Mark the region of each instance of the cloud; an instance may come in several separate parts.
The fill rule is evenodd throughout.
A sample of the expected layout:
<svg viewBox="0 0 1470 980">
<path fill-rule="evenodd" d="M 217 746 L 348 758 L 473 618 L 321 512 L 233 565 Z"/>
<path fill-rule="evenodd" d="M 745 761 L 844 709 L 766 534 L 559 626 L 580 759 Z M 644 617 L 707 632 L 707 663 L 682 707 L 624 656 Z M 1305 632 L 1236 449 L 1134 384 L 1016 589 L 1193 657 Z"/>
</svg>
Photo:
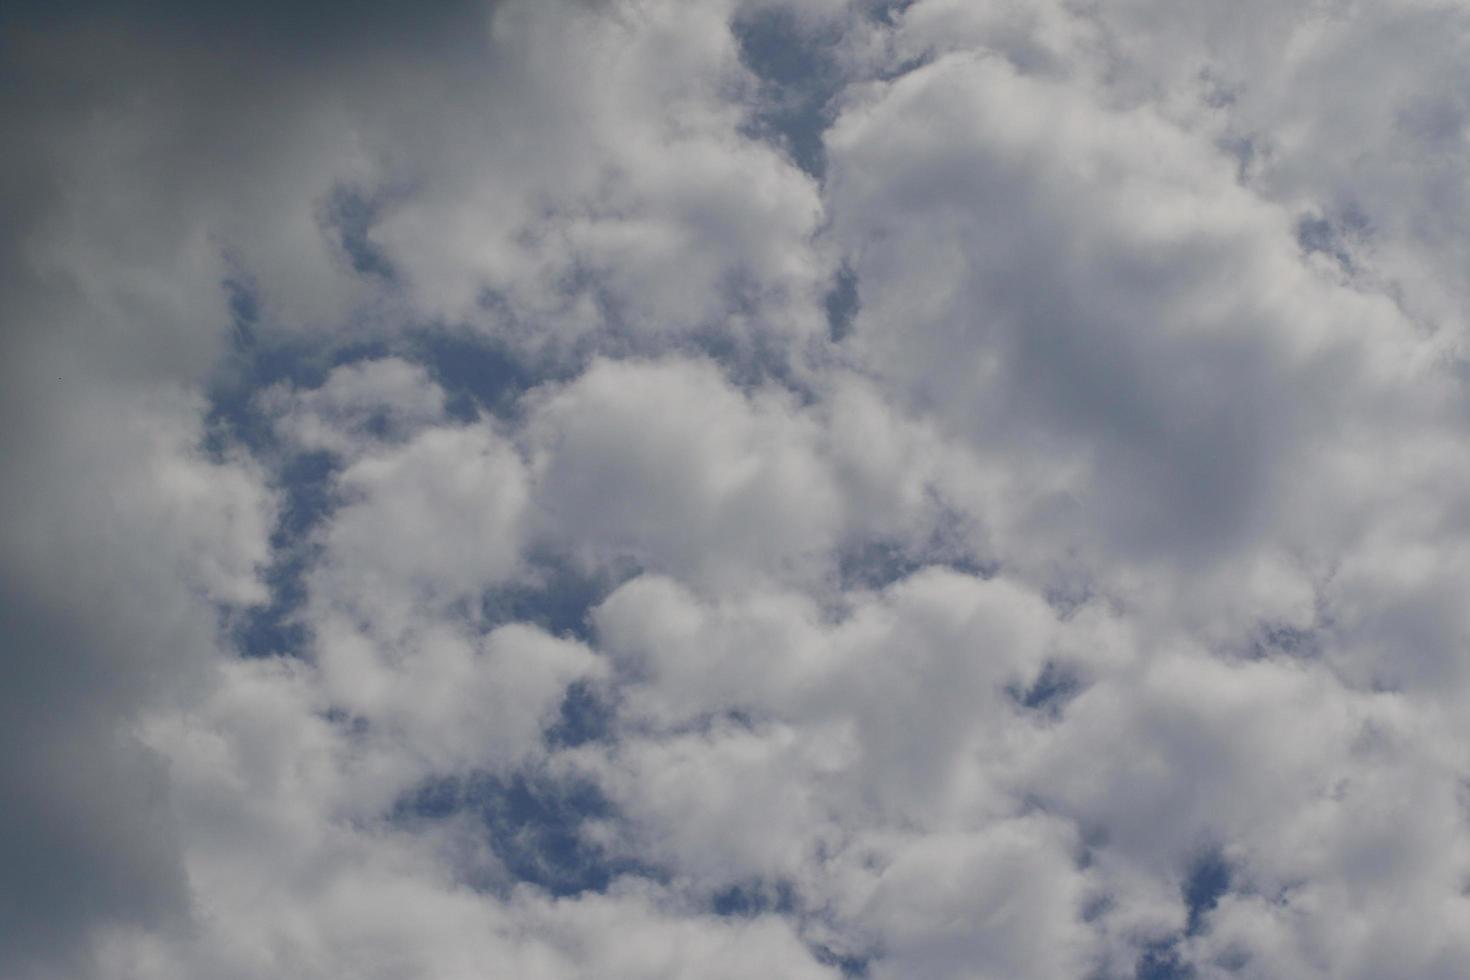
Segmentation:
<svg viewBox="0 0 1470 980">
<path fill-rule="evenodd" d="M 436 118 L 413 123 L 428 130 L 435 153 L 405 158 L 388 178 L 423 188 L 389 205 L 369 236 L 404 277 L 419 309 L 445 319 L 471 321 L 482 329 L 534 348 L 616 343 L 656 347 L 659 336 L 713 329 L 786 347 L 819 327 L 818 292 L 826 269 L 806 244 L 819 226 L 822 208 L 813 184 L 764 142 L 742 134 L 746 112 L 739 94 L 754 82 L 739 60 L 724 4 L 637 3 L 610 8 L 505 4 L 490 19 L 488 56 L 459 89 L 442 93 L 446 106 Z M 405 131 L 397 121 L 388 138 L 401 139 Z M 664 274 L 677 261 L 682 275 Z"/>
<path fill-rule="evenodd" d="M 829 547 L 841 520 L 840 502 L 816 445 L 818 431 L 785 391 L 770 389 L 748 394 L 735 388 L 707 361 L 666 360 L 659 362 L 596 362 L 568 387 L 540 398 L 528 425 L 537 498 L 548 532 L 596 561 L 624 554 L 642 565 L 696 581 L 728 586 L 744 578 L 799 574 Z"/>
<path fill-rule="evenodd" d="M 424 367 L 398 358 L 386 358 L 345 364 L 333 370 L 319 387 L 303 391 L 280 384 L 261 394 L 266 412 L 293 448 L 299 451 L 328 451 L 345 458 L 354 458 L 366 454 L 375 440 L 402 438 L 419 429 L 443 421 L 447 407 L 445 393 L 430 378 Z"/>
<path fill-rule="evenodd" d="M 0 594 L 10 655 L 0 701 L 0 939 L 6 980 L 63 977 L 749 977 L 1453 977 L 1470 970 L 1467 817 L 1464 281 L 1465 10 L 1438 0 L 1389 5 L 985 2 L 506 2 L 408 16 L 385 9 L 104 4 L 6 10 L 9 153 L 0 165 L 1 357 Z"/>
<path fill-rule="evenodd" d="M 342 471 L 336 485 L 344 502 L 323 532 L 324 558 L 314 574 L 314 590 L 325 599 L 345 604 L 369 620 L 392 615 L 392 604 L 399 599 L 440 607 L 508 578 L 517 567 L 527 495 L 525 468 L 513 448 L 486 426 L 432 429 L 404 445 L 357 459 Z"/>
<path fill-rule="evenodd" d="M 1033 524 L 1076 521 L 1067 538 L 1104 531 L 1103 548 L 1175 558 L 1228 551 L 1270 519 L 1273 501 L 1284 497 L 1282 463 L 1321 423 L 1347 410 L 1336 401 L 1353 384 L 1367 385 L 1355 346 L 1376 316 L 1394 322 L 1388 306 L 1319 284 L 1298 260 L 1285 217 L 1237 187 L 1225 158 L 1143 109 L 1114 113 L 1073 88 L 1027 77 L 998 63 L 955 53 L 914 71 L 844 113 L 831 134 L 837 233 L 854 255 L 862 302 L 850 341 L 917 405 L 932 408 L 977 449 L 1011 458 L 1019 445 L 1045 446 L 1034 506 L 1049 507 Z"/>
<path fill-rule="evenodd" d="M 241 461 L 210 461 L 201 450 L 201 403 L 177 392 L 144 394 L 73 379 L 84 386 L 50 411 L 43 439 L 23 423 L 10 432 L 8 457 L 24 470 L 5 483 L 6 529 L 3 535 L 4 620 L 11 659 L 3 700 L 7 749 L 0 763 L 0 780 L 8 802 L 2 833 L 8 875 L 0 937 L 19 976 L 53 958 L 61 970 L 85 968 L 85 937 L 92 925 L 113 920 L 166 929 L 187 911 L 187 883 L 175 842 L 178 825 L 169 804 L 167 768 L 135 738 L 135 714 L 144 707 L 174 707 L 208 686 L 219 650 L 214 629 L 219 608 L 261 601 L 266 594 L 257 574 L 266 559 L 271 500 L 257 469 Z"/>
</svg>

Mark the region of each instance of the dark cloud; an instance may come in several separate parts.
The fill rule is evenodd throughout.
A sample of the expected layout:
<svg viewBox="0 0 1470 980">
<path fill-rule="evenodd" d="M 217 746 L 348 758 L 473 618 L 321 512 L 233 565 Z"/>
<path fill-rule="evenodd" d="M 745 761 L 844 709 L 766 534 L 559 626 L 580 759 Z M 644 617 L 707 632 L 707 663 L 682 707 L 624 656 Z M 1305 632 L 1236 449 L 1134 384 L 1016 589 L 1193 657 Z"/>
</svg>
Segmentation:
<svg viewBox="0 0 1470 980">
<path fill-rule="evenodd" d="M 175 821 L 169 806 L 167 773 L 163 762 L 131 737 L 118 707 L 137 702 L 139 681 L 127 642 L 112 634 L 117 620 L 87 628 L 73 609 L 27 597 L 25 585 L 8 576 L 0 617 L 8 651 L 0 709 L 3 713 L 5 751 L 0 753 L 0 789 L 7 801 L 0 819 L 0 859 L 6 870 L 0 893 L 0 946 L 6 950 L 6 975 L 22 978 L 72 972 L 83 976 L 90 967 L 85 937 L 99 924 L 122 924 L 167 932 L 187 922 L 188 899 L 183 867 L 176 849 Z"/>
<path fill-rule="evenodd" d="M 451 0 L 410 8 L 384 0 L 300 4 L 274 0 L 243 4 L 224 2 L 189 3 L 182 0 L 62 0 L 52 3 L 22 1 L 8 5 L 0 18 L 0 28 L 17 43 L 24 43 L 31 33 L 55 34 L 91 30 L 139 34 L 169 43 L 203 45 L 218 52 L 249 50 L 259 57 L 337 59 L 351 51 L 449 42 L 455 32 L 484 26 L 485 5 Z"/>
</svg>

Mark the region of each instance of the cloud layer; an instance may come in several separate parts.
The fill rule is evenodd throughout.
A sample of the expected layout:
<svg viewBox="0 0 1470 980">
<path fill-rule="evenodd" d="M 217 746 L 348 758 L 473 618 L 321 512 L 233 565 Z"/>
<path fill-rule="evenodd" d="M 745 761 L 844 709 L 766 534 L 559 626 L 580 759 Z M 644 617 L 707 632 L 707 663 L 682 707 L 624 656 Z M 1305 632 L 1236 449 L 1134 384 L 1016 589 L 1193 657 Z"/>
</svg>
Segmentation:
<svg viewBox="0 0 1470 980">
<path fill-rule="evenodd" d="M 1470 183 L 1470 8 L 1459 1 L 1247 3 L 669 0 L 502 2 L 408 17 L 383 9 L 94 4 L 5 14 L 1 258 L 0 576 L 9 668 L 0 703 L 0 978 L 838 978 L 1455 978 L 1470 975 L 1470 406 L 1466 394 Z"/>
</svg>

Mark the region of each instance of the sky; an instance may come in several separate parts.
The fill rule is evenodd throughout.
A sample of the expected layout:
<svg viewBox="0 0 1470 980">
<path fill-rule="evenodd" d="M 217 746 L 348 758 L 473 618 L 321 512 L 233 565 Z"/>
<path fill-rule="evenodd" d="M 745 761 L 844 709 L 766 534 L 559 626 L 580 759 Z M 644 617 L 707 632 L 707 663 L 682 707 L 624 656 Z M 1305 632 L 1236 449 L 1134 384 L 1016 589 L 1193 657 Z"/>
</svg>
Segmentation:
<svg viewBox="0 0 1470 980">
<path fill-rule="evenodd" d="M 119 2 L 7 3 L 0 19 L 0 561 L 0 980 L 744 980 L 1383 980 L 1470 977 L 1470 59 L 1470 2 L 1454 0 L 511 0 L 425 4 Z"/>
</svg>

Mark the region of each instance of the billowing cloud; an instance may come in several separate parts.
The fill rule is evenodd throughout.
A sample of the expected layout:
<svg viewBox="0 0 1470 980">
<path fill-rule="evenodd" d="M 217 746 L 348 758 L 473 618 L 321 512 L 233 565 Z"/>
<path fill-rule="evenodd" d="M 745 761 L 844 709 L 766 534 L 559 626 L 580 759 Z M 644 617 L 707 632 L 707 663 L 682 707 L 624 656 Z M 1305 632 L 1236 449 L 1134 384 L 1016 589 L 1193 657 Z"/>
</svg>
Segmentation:
<svg viewBox="0 0 1470 980">
<path fill-rule="evenodd" d="M 0 14 L 5 60 L 0 392 L 0 577 L 8 655 L 0 699 L 0 978 L 528 977 L 1445 978 L 1470 975 L 1469 465 L 1465 359 L 1469 11 L 1460 3 L 886 2 L 501 1 L 407 15 L 386 7 L 75 4 Z"/>
</svg>

